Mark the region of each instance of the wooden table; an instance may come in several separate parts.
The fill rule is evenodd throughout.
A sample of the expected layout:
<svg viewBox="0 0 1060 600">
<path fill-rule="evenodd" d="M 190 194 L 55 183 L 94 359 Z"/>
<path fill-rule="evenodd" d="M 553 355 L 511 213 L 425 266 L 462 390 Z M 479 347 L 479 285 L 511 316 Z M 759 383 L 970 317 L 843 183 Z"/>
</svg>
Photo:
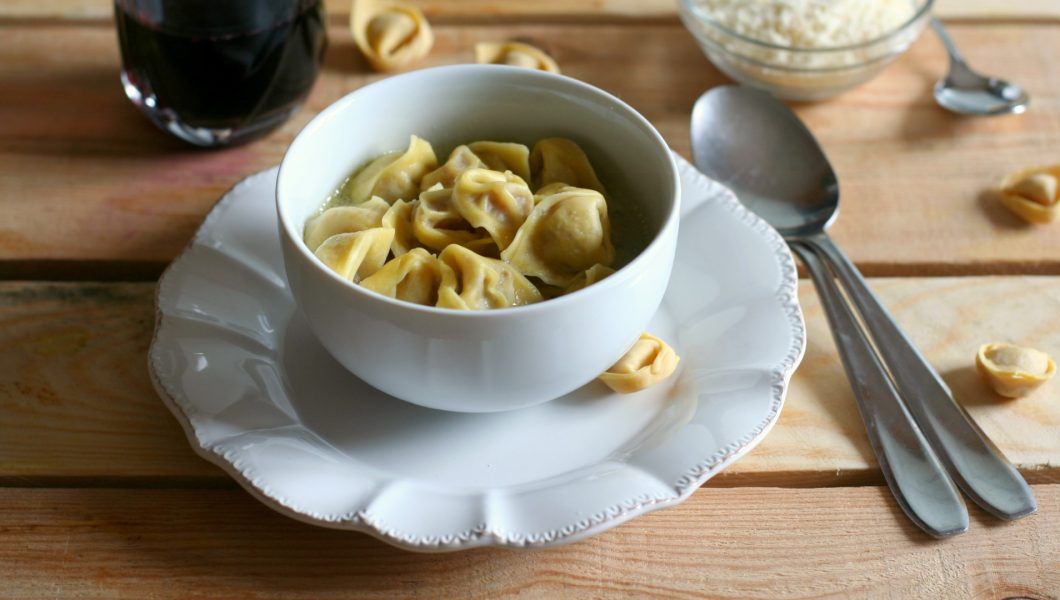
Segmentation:
<svg viewBox="0 0 1060 600">
<path fill-rule="evenodd" d="M 937 39 L 927 34 L 876 80 L 833 101 L 796 107 L 832 157 L 843 185 L 845 209 L 834 233 L 971 413 L 1032 483 L 1040 505 L 1037 516 L 1004 524 L 971 507 L 971 532 L 944 542 L 927 539 L 902 516 L 881 480 L 813 289 L 801 286 L 810 343 L 778 426 L 754 452 L 675 508 L 647 515 L 587 541 L 546 551 L 483 550 L 436 556 L 408 554 L 359 534 L 316 529 L 281 516 L 260 505 L 217 469 L 196 457 L 149 384 L 144 360 L 152 329 L 154 281 L 223 191 L 248 173 L 276 164 L 295 131 L 331 101 L 379 76 L 367 72 L 346 33 L 343 1 L 331 3 L 331 42 L 325 70 L 305 108 L 278 132 L 245 147 L 209 152 L 192 149 L 155 131 L 122 96 L 110 4 L 102 0 L 9 0 L 0 6 L 0 450 L 0 597 L 160 597 L 497 596 L 816 597 L 835 594 L 896 598 L 1057 598 L 1060 593 L 1060 382 L 1018 402 L 1001 401 L 982 386 L 971 363 L 980 342 L 1009 339 L 1060 355 L 1060 227 L 1027 227 L 998 206 L 988 190 L 1006 172 L 1027 165 L 1060 161 L 1060 2 L 940 1 L 938 9 L 974 66 L 1025 84 L 1035 99 L 1027 115 L 989 119 L 958 118 L 935 108 L 929 90 L 947 62 Z M 554 0 L 500 3 L 495 0 L 425 0 L 438 39 L 428 65 L 469 62 L 476 41 L 527 37 L 551 51 L 567 73 L 620 95 L 654 122 L 675 149 L 687 156 L 689 108 L 702 91 L 726 80 L 706 60 L 676 19 L 672 0 Z"/>
</svg>

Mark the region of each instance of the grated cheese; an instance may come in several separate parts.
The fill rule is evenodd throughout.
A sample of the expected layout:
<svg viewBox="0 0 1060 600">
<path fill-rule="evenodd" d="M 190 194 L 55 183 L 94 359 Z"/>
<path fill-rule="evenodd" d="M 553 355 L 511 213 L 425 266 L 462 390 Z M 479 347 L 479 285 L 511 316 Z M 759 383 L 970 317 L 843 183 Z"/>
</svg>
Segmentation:
<svg viewBox="0 0 1060 600">
<path fill-rule="evenodd" d="M 896 30 L 914 15 L 914 3 L 909 0 L 696 0 L 697 4 L 718 23 L 742 35 L 759 41 L 796 48 L 824 48 L 853 45 L 877 39 Z"/>
</svg>

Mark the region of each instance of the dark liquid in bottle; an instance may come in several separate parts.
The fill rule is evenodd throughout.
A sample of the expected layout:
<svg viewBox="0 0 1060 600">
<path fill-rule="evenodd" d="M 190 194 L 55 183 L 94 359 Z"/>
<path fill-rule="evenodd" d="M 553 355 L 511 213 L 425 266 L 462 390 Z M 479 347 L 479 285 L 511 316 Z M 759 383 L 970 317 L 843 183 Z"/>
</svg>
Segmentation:
<svg viewBox="0 0 1060 600">
<path fill-rule="evenodd" d="M 281 123 L 308 93 L 316 77 L 326 42 L 323 8 L 318 0 L 117 0 L 115 7 L 126 84 L 137 88 L 129 95 L 154 122 L 172 131 L 171 121 L 178 121 L 182 128 L 240 131 L 222 143 L 264 132 Z"/>
</svg>

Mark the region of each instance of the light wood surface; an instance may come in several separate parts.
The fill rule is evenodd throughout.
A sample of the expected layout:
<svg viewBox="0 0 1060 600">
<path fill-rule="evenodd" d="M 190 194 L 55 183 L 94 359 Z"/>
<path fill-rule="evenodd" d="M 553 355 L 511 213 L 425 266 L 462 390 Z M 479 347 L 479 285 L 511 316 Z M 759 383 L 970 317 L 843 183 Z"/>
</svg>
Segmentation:
<svg viewBox="0 0 1060 600">
<path fill-rule="evenodd" d="M 149 384 L 145 356 L 153 324 L 153 279 L 191 236 L 214 201 L 242 176 L 276 164 L 288 142 L 312 115 L 337 98 L 381 76 L 368 72 L 345 31 L 348 0 L 327 0 L 332 37 L 324 71 L 304 108 L 278 132 L 245 147 L 207 152 L 191 149 L 156 131 L 124 98 L 118 82 L 119 59 L 110 0 L 0 0 L 0 598 L 64 598 L 588 597 L 849 598 L 1060 598 L 1060 380 L 1024 400 L 1004 401 L 988 391 L 970 367 L 979 343 L 1001 340 L 1030 344 L 1060 357 L 1060 229 L 1023 226 L 999 207 L 988 191 L 1010 169 L 1060 161 L 1060 85 L 1054 57 L 1060 54 L 1060 1 L 937 0 L 936 11 L 976 68 L 1017 81 L 1031 92 L 1034 104 L 1025 116 L 990 119 L 957 118 L 933 106 L 929 89 L 946 68 L 944 51 L 930 32 L 875 80 L 830 102 L 794 105 L 836 163 L 844 204 L 834 237 L 868 274 L 901 276 L 872 279 L 872 285 L 988 434 L 1033 482 L 1040 513 L 1015 523 L 1002 523 L 971 507 L 971 532 L 943 543 L 927 539 L 901 514 L 881 480 L 812 286 L 801 282 L 810 344 L 779 423 L 760 446 L 677 507 L 637 518 L 602 536 L 548 551 L 483 551 L 428 556 L 405 553 L 363 535 L 309 527 L 272 512 L 195 454 Z M 676 151 L 688 157 L 688 115 L 698 94 L 727 80 L 711 66 L 676 18 L 676 0 L 417 0 L 434 23 L 438 42 L 424 66 L 469 62 L 476 41 L 525 38 L 554 54 L 565 73 L 616 93 L 653 121 Z"/>
<path fill-rule="evenodd" d="M 535 0 L 527 2 L 504 2 L 497 0 L 408 0 L 420 7 L 431 20 L 439 22 L 461 22 L 491 20 L 510 22 L 516 20 L 598 20 L 611 18 L 632 19 L 675 19 L 679 0 Z M 944 19 L 977 20 L 1060 20 L 1060 6 L 1053 0 L 937 0 L 933 12 Z M 0 7 L 0 18 L 107 19 L 112 15 L 112 2 L 105 0 L 6 0 Z M 349 11 L 350 0 L 325 0 L 328 13 L 336 19 L 345 18 Z"/>
<path fill-rule="evenodd" d="M 154 485 L 167 476 L 195 482 L 223 479 L 221 472 L 192 454 L 176 422 L 158 400 L 148 380 L 144 358 L 153 327 L 153 284 L 35 284 L 3 283 L 0 288 L 0 429 L 0 480 L 57 483 L 103 478 L 129 486 L 131 477 L 148 478 L 136 485 Z M 973 357 L 980 343 L 1003 340 L 1029 345 L 1060 356 L 1060 277 L 966 277 L 946 278 L 876 279 L 871 283 L 920 348 L 944 376 L 958 398 L 1007 456 L 1035 482 L 1060 482 L 1060 381 L 1052 382 L 1031 397 L 1009 402 L 993 394 L 974 373 Z M 757 449 L 718 476 L 718 485 L 808 486 L 882 482 L 823 315 L 811 284 L 803 279 L 800 295 L 807 321 L 809 344 L 803 364 L 792 380 L 790 393 L 779 423 Z"/>
<path fill-rule="evenodd" d="M 71 261 L 85 261 L 81 278 L 105 275 L 109 265 L 154 275 L 184 246 L 213 202 L 241 176 L 277 164 L 289 140 L 312 115 L 345 93 L 379 76 L 367 74 L 344 30 L 334 27 L 326 70 L 303 111 L 266 140 L 233 149 L 202 153 L 154 130 L 124 98 L 117 80 L 118 56 L 114 32 L 107 26 L 0 25 L 0 208 L 0 276 L 21 276 L 35 266 L 43 277 Z M 966 120 L 945 113 L 931 102 L 930 87 L 946 65 L 937 40 L 926 36 L 878 79 L 831 102 L 796 107 L 834 160 L 843 191 L 842 215 L 833 231 L 838 241 L 869 275 L 903 275 L 989 273 L 1060 273 L 1060 237 L 1053 228 L 1026 226 L 1002 209 L 988 191 L 1006 172 L 1026 165 L 1060 161 L 1055 142 L 1060 133 L 1060 90 L 1053 83 L 1053 55 L 1060 51 L 1060 38 L 1050 26 L 953 26 L 953 33 L 974 63 L 987 72 L 1001 72 L 1029 87 L 1036 107 L 1024 116 Z M 474 41 L 527 37 L 552 51 L 567 73 L 620 95 L 657 125 L 673 147 L 688 157 L 688 114 L 701 92 L 726 80 L 712 67 L 679 24 L 439 27 L 429 65 L 469 62 Z"/>
<path fill-rule="evenodd" d="M 701 489 L 682 505 L 638 518 L 600 536 L 559 548 L 535 551 L 479 550 L 443 555 L 416 555 L 392 548 L 363 535 L 310 527 L 273 513 L 240 490 L 0 490 L 0 577 L 5 595 L 13 597 L 83 598 L 275 598 L 388 597 L 431 598 L 647 598 L 879 598 L 924 599 L 1013 598 L 1055 599 L 1060 581 L 1060 485 L 1035 485 L 1041 514 L 1003 525 L 973 509 L 970 532 L 945 542 L 926 541 L 901 514 L 884 487 L 789 490 L 767 488 Z"/>
</svg>

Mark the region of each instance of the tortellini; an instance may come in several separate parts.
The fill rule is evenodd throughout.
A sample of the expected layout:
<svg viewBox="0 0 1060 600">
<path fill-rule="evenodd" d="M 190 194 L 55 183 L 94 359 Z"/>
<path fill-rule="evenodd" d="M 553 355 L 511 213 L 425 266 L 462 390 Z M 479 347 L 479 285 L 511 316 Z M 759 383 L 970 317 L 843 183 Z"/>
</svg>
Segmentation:
<svg viewBox="0 0 1060 600">
<path fill-rule="evenodd" d="M 419 198 L 419 202 L 413 216 L 412 230 L 415 237 L 423 246 L 435 251 L 441 251 L 453 244 L 465 246 L 484 254 L 490 253 L 495 244 L 486 231 L 476 229 L 463 219 L 452 203 L 453 188 L 440 188 L 423 192 Z"/>
<path fill-rule="evenodd" d="M 401 69 L 425 57 L 433 45 L 434 37 L 429 23 L 418 8 L 397 0 L 353 0 L 350 19 L 350 26 L 353 39 L 373 69 L 380 71 L 391 71 Z"/>
<path fill-rule="evenodd" d="M 524 144 L 484 140 L 457 146 L 440 166 L 428 141 L 413 135 L 406 150 L 382 155 L 348 178 L 325 204 L 328 209 L 306 221 L 303 240 L 323 264 L 345 278 L 381 294 L 410 303 L 464 310 L 479 310 L 525 305 L 580 290 L 610 276 L 616 269 L 607 199 L 586 154 L 572 141 L 560 138 L 541 139 L 532 151 Z M 536 194 L 528 183 L 535 180 Z"/>
<path fill-rule="evenodd" d="M 342 233 L 330 237 L 315 250 L 315 255 L 327 266 L 345 279 L 358 282 L 379 270 L 387 259 L 394 234 L 392 229 L 379 227 L 352 233 Z"/>
<path fill-rule="evenodd" d="M 526 145 L 514 143 L 487 141 L 477 141 L 468 145 L 469 150 L 474 153 L 487 168 L 496 171 L 510 171 L 529 184 L 531 178 L 529 161 L 530 151 Z"/>
<path fill-rule="evenodd" d="M 1009 210 L 1024 220 L 1032 223 L 1045 224 L 1054 220 L 1060 212 L 1060 198 L 1058 198 L 1058 182 L 1060 182 L 1060 164 L 1048 167 L 1038 167 L 1021 170 L 1008 176 L 1001 184 L 1001 202 Z"/>
<path fill-rule="evenodd" d="M 394 298 L 423 305 L 433 306 L 438 303 L 439 289 L 444 281 L 455 281 L 455 277 L 451 269 L 436 257 L 422 248 L 416 248 L 388 262 L 371 276 L 361 281 L 362 286 L 381 294 Z"/>
<path fill-rule="evenodd" d="M 668 377 L 675 371 L 680 359 L 671 347 L 655 336 L 644 333 L 624 356 L 610 368 L 599 376 L 600 380 L 617 393 L 627 394 L 645 389 Z"/>
<path fill-rule="evenodd" d="M 388 209 L 382 217 L 380 224 L 394 230 L 394 236 L 391 249 L 395 257 L 401 256 L 418 247 L 418 242 L 414 234 L 412 222 L 415 211 L 418 205 L 418 200 L 407 202 L 403 200 L 397 200 Z"/>
<path fill-rule="evenodd" d="M 475 47 L 476 62 L 487 64 L 502 64 L 522 67 L 555 73 L 560 73 L 559 67 L 554 59 L 542 50 L 532 45 L 520 42 L 508 42 L 504 43 L 478 43 Z"/>
<path fill-rule="evenodd" d="M 548 284 L 563 287 L 571 285 L 579 274 L 596 264 L 609 265 L 614 257 L 606 202 L 601 193 L 589 189 L 565 187 L 543 199 L 535 206 L 509 246 L 502 252 L 501 257 L 525 275 L 537 277 Z"/>
<path fill-rule="evenodd" d="M 596 264 L 574 278 L 566 287 L 565 293 L 570 293 L 582 289 L 599 281 L 607 277 L 615 272 L 615 270 L 602 264 Z"/>
<path fill-rule="evenodd" d="M 439 293 L 437 306 L 447 308 L 476 310 L 517 306 L 543 301 L 542 295 L 527 278 L 503 261 L 484 257 L 458 245 L 449 245 L 437 258 L 452 270 L 454 276 L 443 281 Z"/>
<path fill-rule="evenodd" d="M 340 233 L 351 233 L 381 226 L 385 213 L 392 208 L 386 201 L 378 197 L 373 197 L 367 202 L 354 206 L 341 206 L 328 209 L 311 219 L 306 223 L 304 235 L 305 242 L 311 251 L 315 251 L 327 238 Z"/>
<path fill-rule="evenodd" d="M 977 370 L 998 394 L 1010 398 L 1018 398 L 1028 395 L 1052 377 L 1056 371 L 1056 364 L 1050 356 L 1038 350 L 1005 343 L 994 343 L 981 346 L 977 353 L 976 360 Z"/>
<path fill-rule="evenodd" d="M 533 183 L 536 191 L 554 183 L 562 183 L 575 187 L 588 188 L 604 194 L 604 188 L 584 151 L 573 141 L 563 138 L 548 138 L 538 141 L 534 146 L 530 158 L 530 167 L 533 173 Z"/>
<path fill-rule="evenodd" d="M 501 251 L 508 247 L 534 207 L 534 197 L 525 181 L 510 171 L 501 172 L 484 169 L 471 169 L 462 173 L 456 180 L 452 191 L 451 202 L 453 207 L 465 221 L 474 227 L 485 229 Z"/>
<path fill-rule="evenodd" d="M 444 188 L 451 188 L 459 175 L 472 168 L 480 168 L 485 166 L 481 159 L 466 145 L 461 145 L 453 150 L 445 163 L 432 172 L 426 174 L 421 181 L 421 190 L 426 191 L 440 184 Z"/>
<path fill-rule="evenodd" d="M 417 136 L 413 135 L 405 152 L 397 152 L 385 154 L 374 160 L 346 181 L 337 193 L 340 203 L 358 205 L 373 196 L 380 197 L 389 203 L 402 199 L 408 200 L 415 199 L 420 190 L 420 183 L 424 175 L 437 168 L 437 158 L 430 144 Z"/>
</svg>

